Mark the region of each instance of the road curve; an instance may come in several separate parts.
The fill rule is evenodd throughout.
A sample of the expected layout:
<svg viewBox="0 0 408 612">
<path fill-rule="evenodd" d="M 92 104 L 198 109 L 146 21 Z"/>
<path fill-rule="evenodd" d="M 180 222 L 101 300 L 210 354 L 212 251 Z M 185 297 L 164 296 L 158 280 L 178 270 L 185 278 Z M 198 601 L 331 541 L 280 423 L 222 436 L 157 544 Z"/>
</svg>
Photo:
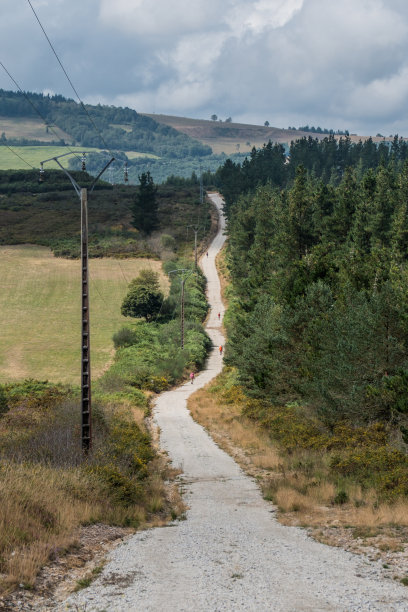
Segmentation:
<svg viewBox="0 0 408 612">
<path fill-rule="evenodd" d="M 148 530 L 137 534 L 112 551 L 102 574 L 92 585 L 64 603 L 63 609 L 71 608 L 94 610 L 153 612 L 280 611 L 408 611 L 407 589 L 382 577 L 380 564 L 367 563 L 364 559 L 341 550 L 325 546 L 312 540 L 301 529 L 282 526 L 274 519 L 272 505 L 263 500 L 255 482 L 244 474 L 233 460 L 217 446 L 202 428 L 192 420 L 186 407 L 186 400 L 196 389 L 206 384 L 223 368 L 218 346 L 224 342 L 220 329 L 224 309 L 221 301 L 219 281 L 215 266 L 215 257 L 224 242 L 224 221 L 221 211 L 222 200 L 218 194 L 209 194 L 220 212 L 220 230 L 200 264 L 208 280 L 208 298 L 212 309 L 206 327 L 215 347 L 209 358 L 207 368 L 196 379 L 193 385 L 188 382 L 177 389 L 160 395 L 156 403 L 154 415 L 161 432 L 161 444 L 176 466 L 180 466 L 183 472 L 181 479 L 185 500 L 189 507 L 186 520 L 176 522 L 165 528 Z"/>
</svg>

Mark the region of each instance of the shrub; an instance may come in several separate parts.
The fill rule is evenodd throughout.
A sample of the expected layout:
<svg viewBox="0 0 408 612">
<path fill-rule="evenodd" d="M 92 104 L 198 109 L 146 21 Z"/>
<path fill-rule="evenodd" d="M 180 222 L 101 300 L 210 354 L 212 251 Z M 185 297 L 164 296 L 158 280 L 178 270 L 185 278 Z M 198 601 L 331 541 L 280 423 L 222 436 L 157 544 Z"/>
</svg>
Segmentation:
<svg viewBox="0 0 408 612">
<path fill-rule="evenodd" d="M 8 407 L 7 396 L 4 388 L 1 384 L 0 387 L 0 416 L 3 414 L 8 411 Z"/>
<path fill-rule="evenodd" d="M 113 335 L 113 342 L 116 349 L 123 347 L 127 347 L 137 343 L 138 337 L 136 330 L 132 329 L 128 327 L 123 327 Z"/>
<path fill-rule="evenodd" d="M 337 505 L 342 505 L 348 502 L 349 501 L 349 497 L 346 491 L 342 490 L 339 490 L 336 494 L 333 500 L 333 503 Z"/>
</svg>

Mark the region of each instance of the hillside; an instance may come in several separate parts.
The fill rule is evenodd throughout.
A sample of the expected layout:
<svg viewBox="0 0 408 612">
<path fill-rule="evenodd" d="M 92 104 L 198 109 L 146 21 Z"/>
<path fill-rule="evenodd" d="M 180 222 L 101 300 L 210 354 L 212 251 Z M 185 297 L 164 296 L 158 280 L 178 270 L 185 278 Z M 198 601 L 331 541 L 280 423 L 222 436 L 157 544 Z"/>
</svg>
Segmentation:
<svg viewBox="0 0 408 612">
<path fill-rule="evenodd" d="M 298 139 L 311 136 L 320 140 L 324 138 L 329 134 L 295 129 L 283 129 L 275 127 L 208 120 L 196 119 L 158 114 L 145 114 L 145 116 L 155 120 L 187 135 L 199 141 L 203 144 L 210 146 L 214 154 L 224 153 L 228 155 L 240 152 L 245 153 L 250 152 L 253 147 L 260 148 L 269 141 L 286 144 Z M 361 136 L 352 133 L 349 138 L 354 142 L 360 140 L 364 141 L 370 136 Z M 384 138 L 374 137 L 373 141 L 378 142 L 384 140 Z"/>
<path fill-rule="evenodd" d="M 111 167 L 109 180 L 116 183 L 123 183 L 123 165 L 127 162 L 130 182 L 137 184 L 139 175 L 143 172 L 150 171 L 156 183 L 163 183 L 171 175 L 188 178 L 203 171 L 215 172 L 225 161 L 226 156 L 239 163 L 254 147 L 258 149 L 270 141 L 288 146 L 294 141 L 304 137 L 322 140 L 329 133 L 316 132 L 299 129 L 285 129 L 223 121 L 214 121 L 164 115 L 142 114 L 132 109 L 98 105 L 86 105 L 86 111 L 74 101 L 57 95 L 51 97 L 27 92 L 31 105 L 22 93 L 0 90 L 0 170 L 27 168 L 27 164 L 37 167 L 40 161 L 58 155 L 54 148 L 59 147 L 65 154 L 67 145 L 89 151 L 87 169 L 91 174 L 96 175 L 106 163 L 106 148 L 113 150 L 117 162 Z M 64 162 L 73 169 L 80 169 L 80 160 L 67 157 Z M 368 138 L 351 134 L 350 138 L 354 142 Z M 377 142 L 388 139 L 374 137 L 372 141 Z"/>
<path fill-rule="evenodd" d="M 107 148 L 124 151 L 133 151 L 179 158 L 190 156 L 205 156 L 210 154 L 211 150 L 188 136 L 145 116 L 139 114 L 132 109 L 98 105 L 86 105 L 85 109 L 75 101 L 56 95 L 52 97 L 30 92 L 26 96 L 19 92 L 0 90 L 0 130 L 2 143 L 11 145 L 22 144 L 39 144 L 43 142 L 65 142 L 82 146 Z"/>
<path fill-rule="evenodd" d="M 287 143 L 306 134 L 295 130 L 285 130 L 279 128 L 237 123 L 206 120 L 155 114 L 147 114 L 146 116 L 181 132 L 211 147 L 214 154 L 224 153 L 228 154 L 250 152 L 253 147 L 259 148 L 270 140 L 274 142 Z"/>
</svg>

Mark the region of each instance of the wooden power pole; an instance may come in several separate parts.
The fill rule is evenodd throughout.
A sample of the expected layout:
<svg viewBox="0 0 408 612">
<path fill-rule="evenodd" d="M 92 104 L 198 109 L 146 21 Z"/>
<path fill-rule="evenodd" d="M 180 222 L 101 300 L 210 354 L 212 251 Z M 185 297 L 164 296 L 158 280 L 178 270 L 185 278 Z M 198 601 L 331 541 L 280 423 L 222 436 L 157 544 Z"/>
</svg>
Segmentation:
<svg viewBox="0 0 408 612">
<path fill-rule="evenodd" d="M 87 202 L 88 194 L 87 188 L 81 188 L 77 182 L 66 168 L 64 168 L 58 159 L 74 153 L 67 153 L 62 155 L 47 159 L 41 162 L 40 181 L 44 182 L 44 175 L 43 164 L 50 161 L 55 161 L 69 178 L 81 202 L 81 306 L 81 433 L 82 449 L 84 454 L 88 454 L 92 447 L 91 391 L 90 339 L 89 296 L 89 277 L 88 254 L 88 215 Z M 114 160 L 114 158 L 112 158 L 94 180 L 89 190 L 91 194 L 96 183 L 101 176 Z M 82 159 L 82 170 L 85 171 L 85 153 Z"/>
<path fill-rule="evenodd" d="M 90 328 L 89 305 L 89 279 L 88 256 L 88 222 L 87 199 L 87 188 L 82 188 L 80 192 L 81 202 L 81 255 L 82 277 L 82 315 L 81 326 L 82 332 L 81 355 L 81 435 L 83 452 L 87 454 L 90 450 L 92 445 L 91 394 L 91 375 L 90 352 Z"/>
</svg>

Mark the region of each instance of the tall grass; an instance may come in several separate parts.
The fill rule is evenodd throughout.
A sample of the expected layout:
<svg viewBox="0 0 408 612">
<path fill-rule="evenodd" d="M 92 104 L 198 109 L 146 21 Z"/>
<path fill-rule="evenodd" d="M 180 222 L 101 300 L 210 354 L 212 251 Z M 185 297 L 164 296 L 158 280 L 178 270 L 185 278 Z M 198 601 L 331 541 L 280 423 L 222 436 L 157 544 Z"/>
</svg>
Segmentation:
<svg viewBox="0 0 408 612">
<path fill-rule="evenodd" d="M 5 388 L 7 408 L 0 420 L 0 575 L 0 594 L 19 582 L 32 587 L 39 568 L 58 550 L 65 550 L 76 542 L 78 526 L 98 522 L 135 527 L 152 518 L 163 520 L 183 510 L 169 499 L 162 480 L 168 477 L 166 464 L 156 454 L 144 425 L 146 396 L 94 397 L 94 445 L 92 454 L 87 458 L 82 455 L 79 422 L 80 408 L 78 398 L 68 389 L 30 381 L 24 385 L 10 385 Z"/>
<path fill-rule="evenodd" d="M 333 525 L 377 528 L 392 525 L 408 526 L 408 498 L 405 485 L 407 475 L 406 456 L 391 446 L 385 428 L 376 424 L 366 428 L 351 428 L 344 423 L 330 433 L 295 406 L 273 408 L 264 403 L 248 400 L 236 382 L 234 370 L 227 369 L 205 389 L 199 391 L 189 399 L 189 408 L 194 418 L 208 429 L 220 445 L 233 455 L 247 471 L 259 479 L 265 498 L 277 504 L 282 521 L 287 523 L 317 526 Z"/>
</svg>

